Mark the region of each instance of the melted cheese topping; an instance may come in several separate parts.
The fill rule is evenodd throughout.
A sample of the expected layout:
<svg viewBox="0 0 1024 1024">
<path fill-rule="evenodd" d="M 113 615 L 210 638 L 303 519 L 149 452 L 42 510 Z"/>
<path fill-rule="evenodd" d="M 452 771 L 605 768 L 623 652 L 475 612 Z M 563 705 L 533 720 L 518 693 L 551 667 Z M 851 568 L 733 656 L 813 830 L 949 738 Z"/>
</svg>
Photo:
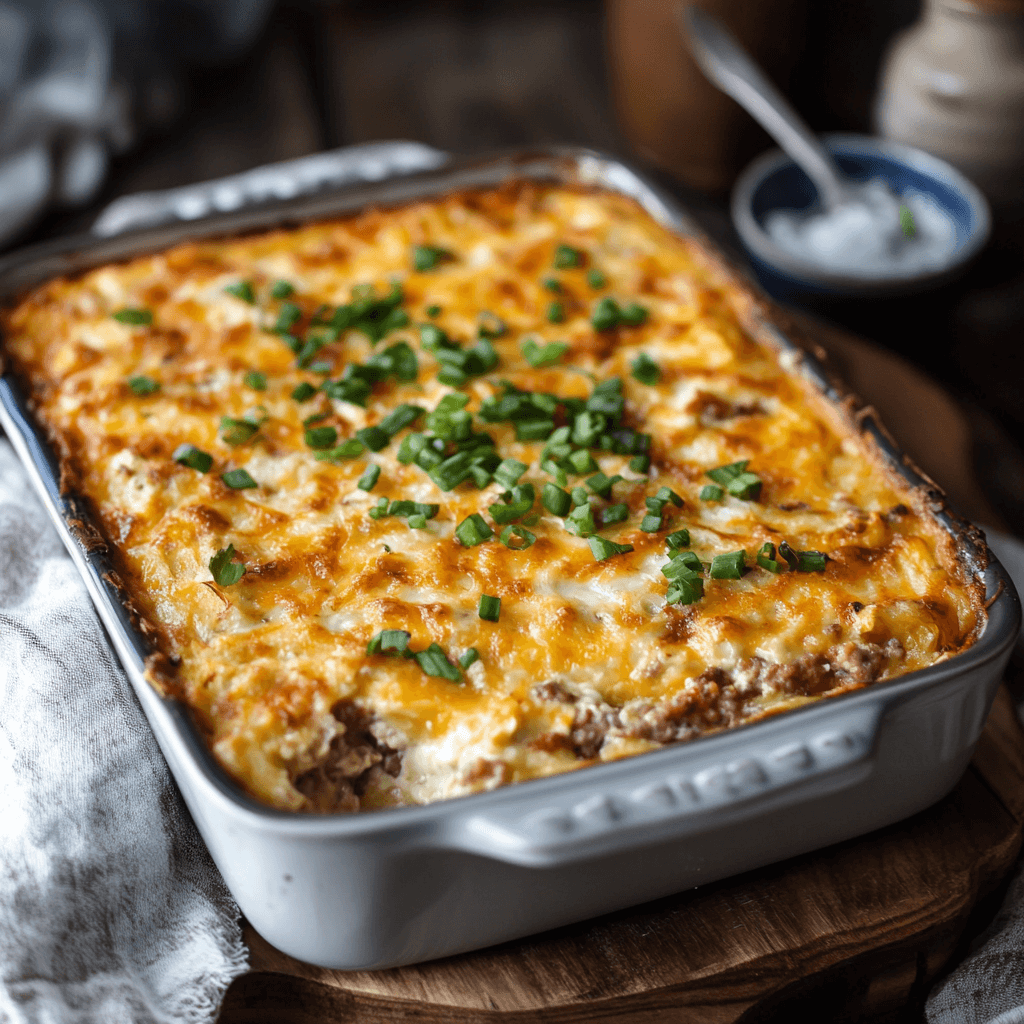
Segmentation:
<svg viewBox="0 0 1024 1024">
<path fill-rule="evenodd" d="M 192 244 L 43 285 L 5 314 L 6 351 L 31 384 L 39 414 L 62 444 L 75 489 L 88 496 L 119 559 L 127 588 L 175 670 L 155 680 L 191 706 L 221 764 L 257 798 L 285 809 L 352 807 L 352 784 L 365 807 L 433 800 L 578 767 L 793 706 L 813 697 L 933 664 L 970 643 L 982 619 L 978 586 L 959 573 L 947 534 L 813 390 L 743 328 L 749 300 L 693 243 L 676 237 L 622 196 L 522 184 L 292 229 Z M 493 343 L 499 365 L 462 386 L 473 414 L 508 381 L 523 390 L 586 400 L 596 382 L 621 377 L 626 423 L 653 435 L 651 470 L 634 472 L 626 455 L 591 452 L 630 515 L 599 534 L 634 550 L 603 560 L 540 504 L 543 441 L 518 441 L 512 422 L 473 422 L 493 438 L 499 456 L 520 459 L 537 491 L 535 544 L 517 552 L 492 539 L 468 548 L 454 537 L 457 523 L 501 500 L 499 484 L 440 490 L 423 469 L 395 458 L 406 428 L 379 452 L 325 462 L 306 444 L 303 420 L 316 414 L 344 440 L 405 402 L 431 410 L 452 387 L 438 382 L 438 360 L 420 345 L 417 324 L 435 322 L 464 347 L 473 344 L 485 309 L 509 326 Z M 316 353 L 334 380 L 384 347 L 405 340 L 418 355 L 417 380 L 376 382 L 364 407 L 324 395 L 296 402 L 295 385 L 323 383 L 270 328 L 282 307 L 269 291 L 279 278 L 294 285 L 300 337 L 318 308 L 350 302 L 354 287 L 400 281 L 410 322 L 377 344 L 351 329 Z M 748 570 L 741 579 L 704 579 L 704 598 L 690 605 L 666 605 L 666 534 L 682 527 L 699 559 L 744 549 Z M 455 681 L 426 674 L 416 660 L 367 654 L 367 643 L 382 628 L 408 631 L 413 652 L 438 643 L 453 662 L 472 646 L 481 656 Z M 759 499 L 700 500 L 708 469 L 745 459 L 763 483 Z M 769 572 L 754 563 L 762 544 L 782 542 L 829 555 L 824 572 Z M 441 505 L 424 529 L 368 514 L 381 495 Z M 645 323 L 597 331 L 590 316 L 607 296 L 647 308 Z M 640 530 L 646 500 L 665 485 L 684 499 L 659 533 Z M 247 570 L 239 583 L 222 587 L 211 579 L 210 558 L 231 543 Z M 534 369 L 521 354 L 525 338 L 569 344 L 557 365 Z M 249 415 L 261 426 L 244 444 L 226 444 L 219 419 Z M 874 651 L 871 673 L 835 675 L 836 651 Z M 214 468 L 204 474 L 171 458 L 185 441 L 212 455 Z M 415 245 L 439 246 L 451 254 L 421 273 L 409 256 Z M 630 367 L 642 351 L 661 371 L 654 386 L 636 381 Z M 111 315 L 124 307 L 152 311 L 152 325 L 123 324 Z M 579 249 L 582 265 L 557 270 L 552 260 L 562 243 Z M 245 468 L 259 486 L 234 491 L 220 474 Z M 498 623 L 477 616 L 482 593 L 502 599 Z M 382 469 L 372 495 L 356 487 L 369 462 Z M 154 394 L 136 395 L 127 380 L 140 374 L 160 383 Z M 251 280 L 255 303 L 224 289 Z M 381 772 L 382 752 L 401 751 L 400 765 Z M 243 383 L 252 369 L 267 377 L 263 392 Z M 547 319 L 552 301 L 562 303 L 562 323 Z M 372 722 L 360 735 L 351 708 Z M 825 682 L 807 684 L 812 662 Z M 665 730 L 684 716 L 687 730 Z"/>
</svg>

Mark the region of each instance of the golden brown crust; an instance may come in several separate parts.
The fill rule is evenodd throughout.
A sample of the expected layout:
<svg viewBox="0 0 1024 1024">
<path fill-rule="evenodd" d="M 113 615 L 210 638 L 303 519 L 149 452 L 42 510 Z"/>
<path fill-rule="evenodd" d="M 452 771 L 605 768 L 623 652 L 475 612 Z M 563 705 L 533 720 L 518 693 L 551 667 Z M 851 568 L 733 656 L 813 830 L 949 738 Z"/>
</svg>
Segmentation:
<svg viewBox="0 0 1024 1024">
<path fill-rule="evenodd" d="M 776 315 L 698 243 L 672 236 L 630 200 L 600 191 L 519 183 L 303 227 L 194 243 L 39 287 L 3 316 L 7 354 L 26 381 L 61 460 L 62 486 L 85 497 L 82 542 L 109 546 L 118 585 L 155 651 L 146 668 L 155 686 L 188 702 L 221 763 L 258 798 L 285 808 L 349 809 L 434 799 L 571 769 L 739 723 L 936 662 L 970 645 L 984 621 L 982 585 L 936 517 L 941 492 L 911 487 L 890 467 L 866 426 L 875 413 L 851 396 L 828 402 L 804 376 L 793 353 L 775 350 L 761 324 Z M 433 420 L 405 427 L 375 452 L 318 461 L 305 429 L 332 428 L 339 444 L 409 402 L 429 411 L 455 391 L 468 395 L 474 435 L 489 435 L 498 456 L 522 460 L 537 494 L 532 546 L 519 552 L 499 544 L 490 506 L 501 505 L 504 485 L 438 487 L 421 467 L 397 460 L 401 440 Z M 554 477 L 541 440 L 521 439 L 513 423 L 480 415 L 504 379 L 523 391 L 556 396 L 553 417 L 608 476 L 621 475 L 609 499 L 591 496 L 597 519 L 612 505 L 625 507 L 597 534 L 631 550 L 603 559 L 540 503 L 541 488 Z M 743 550 L 742 579 L 703 577 L 695 603 L 667 605 L 666 535 L 683 528 L 698 559 Z M 498 314 L 509 329 L 491 342 L 498 364 L 444 385 L 436 376 L 447 363 L 418 336 L 417 324 L 438 324 L 466 351 L 476 344 L 482 311 Z M 376 345 L 356 326 L 325 334 L 324 322 L 370 282 L 378 299 L 400 278 L 409 326 L 395 322 Z M 381 629 L 406 630 L 414 652 L 436 643 L 452 661 L 473 646 L 480 659 L 453 680 L 430 674 L 415 660 L 367 654 L 367 642 Z M 296 384 L 322 382 L 271 329 L 289 301 L 296 303 L 298 348 L 316 336 L 336 391 L 293 400 Z M 353 399 L 343 375 L 400 342 L 418 362 L 414 380 L 392 374 Z M 761 483 L 760 496 L 701 499 L 708 469 L 746 459 Z M 783 542 L 829 556 L 824 570 L 768 572 L 755 561 L 760 547 Z M 441 506 L 419 530 L 399 516 L 370 517 L 378 495 Z M 598 382 L 622 378 L 623 411 L 576 419 Z M 596 328 L 591 317 L 606 297 L 647 309 L 647 318 Z M 209 559 L 230 544 L 247 568 L 239 583 L 212 580 Z M 653 435 L 651 475 L 629 467 L 630 429 Z M 481 513 L 496 536 L 469 548 L 456 539 L 456 525 Z M 528 339 L 567 344 L 548 366 L 530 366 L 522 350 Z M 640 529 L 649 501 L 663 485 L 683 499 L 663 505 L 661 529 Z M 213 456 L 209 473 L 175 462 L 173 452 L 185 441 Z M 411 269 L 410 248 L 437 245 L 447 251 L 430 270 Z M 122 325 L 110 315 L 123 307 L 152 311 L 152 325 Z M 642 384 L 630 371 L 641 352 L 657 364 L 659 381 Z M 478 618 L 480 594 L 502 598 L 499 623 Z M 552 267 L 560 243 L 580 250 L 582 266 Z M 258 486 L 234 490 L 220 475 L 245 468 Z M 371 461 L 382 470 L 372 495 L 356 484 Z M 570 469 L 567 488 L 585 485 L 595 468 Z M 287 301 L 269 296 L 277 278 L 297 287 Z M 140 374 L 160 388 L 136 395 L 127 381 Z M 255 303 L 224 290 L 251 280 Z M 220 417 L 250 421 L 233 440 Z M 243 383 L 253 369 L 267 377 L 264 391 Z M 545 700 L 539 681 L 569 697 Z"/>
</svg>

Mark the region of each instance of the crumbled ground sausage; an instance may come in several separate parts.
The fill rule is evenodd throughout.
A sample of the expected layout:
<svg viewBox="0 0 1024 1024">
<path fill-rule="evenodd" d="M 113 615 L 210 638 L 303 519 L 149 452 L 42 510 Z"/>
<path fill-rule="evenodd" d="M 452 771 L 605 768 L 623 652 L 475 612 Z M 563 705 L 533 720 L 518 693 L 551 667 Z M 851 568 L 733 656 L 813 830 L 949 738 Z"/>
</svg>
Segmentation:
<svg viewBox="0 0 1024 1024">
<path fill-rule="evenodd" d="M 898 640 L 890 640 L 884 648 L 874 644 L 842 643 L 821 654 L 806 654 L 785 664 L 773 664 L 755 656 L 729 670 L 711 666 L 695 678 L 685 689 L 664 702 L 639 698 L 617 708 L 606 703 L 596 693 L 574 694 L 563 683 L 551 680 L 534 687 L 533 694 L 537 700 L 573 705 L 575 712 L 567 743 L 581 759 L 597 758 L 606 739 L 622 737 L 647 740 L 663 744 L 688 740 L 708 731 L 736 725 L 758 712 L 752 701 L 767 694 L 816 696 L 832 690 L 859 687 L 876 680 L 890 659 L 899 660 L 905 654 Z"/>
</svg>

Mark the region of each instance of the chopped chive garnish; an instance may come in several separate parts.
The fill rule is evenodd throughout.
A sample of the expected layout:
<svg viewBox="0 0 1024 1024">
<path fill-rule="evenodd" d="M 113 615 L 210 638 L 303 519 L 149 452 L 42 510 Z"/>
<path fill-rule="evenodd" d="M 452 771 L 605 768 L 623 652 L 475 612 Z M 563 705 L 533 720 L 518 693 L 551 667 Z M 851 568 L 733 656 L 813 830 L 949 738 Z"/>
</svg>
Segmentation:
<svg viewBox="0 0 1024 1024">
<path fill-rule="evenodd" d="M 482 311 L 479 315 L 478 336 L 487 339 L 494 339 L 499 338 L 506 334 L 508 330 L 507 324 L 500 318 L 494 314 L 488 311 Z"/>
<path fill-rule="evenodd" d="M 528 363 L 535 368 L 541 368 L 557 364 L 569 349 L 569 344 L 561 342 L 552 342 L 541 345 L 535 339 L 528 339 L 521 344 L 521 352 Z"/>
<path fill-rule="evenodd" d="M 493 477 L 496 482 L 508 490 L 514 487 L 528 468 L 527 464 L 513 458 L 505 458 L 494 471 Z"/>
<path fill-rule="evenodd" d="M 416 271 L 423 272 L 431 270 L 444 260 L 452 258 L 452 254 L 444 248 L 430 245 L 420 245 L 413 248 L 413 264 Z"/>
<path fill-rule="evenodd" d="M 500 615 L 501 600 L 500 598 L 482 594 L 479 600 L 478 611 L 479 618 L 487 621 L 498 622 Z"/>
<path fill-rule="evenodd" d="M 620 322 L 627 326 L 638 326 L 646 321 L 648 314 L 648 310 L 634 301 L 624 306 L 620 312 Z"/>
<path fill-rule="evenodd" d="M 634 546 L 626 544 L 619 544 L 598 536 L 592 536 L 588 538 L 588 542 L 595 559 L 599 560 L 605 560 L 611 557 L 633 551 Z"/>
<path fill-rule="evenodd" d="M 631 364 L 631 375 L 640 383 L 651 386 L 655 385 L 659 382 L 661 374 L 659 366 L 649 356 L 641 352 Z"/>
<path fill-rule="evenodd" d="M 367 646 L 367 657 L 380 654 L 395 656 L 396 655 L 409 657 L 408 646 L 411 636 L 409 632 L 401 630 L 382 630 L 371 638 Z"/>
<path fill-rule="evenodd" d="M 426 311 L 426 315 L 431 318 L 435 318 L 440 315 L 442 311 L 441 307 L 435 304 L 427 307 Z"/>
<path fill-rule="evenodd" d="M 455 535 L 461 544 L 467 547 L 476 546 L 492 538 L 494 534 L 492 529 L 479 513 L 473 513 L 461 522 L 455 530 Z"/>
<path fill-rule="evenodd" d="M 913 213 L 907 205 L 901 204 L 899 207 L 899 219 L 901 228 L 904 234 L 908 238 L 913 237 L 916 233 L 916 226 Z"/>
<path fill-rule="evenodd" d="M 337 438 L 337 429 L 332 426 L 326 426 L 324 427 L 313 427 L 307 428 L 304 435 L 304 439 L 307 446 L 313 449 L 321 450 L 330 448 L 335 445 Z"/>
<path fill-rule="evenodd" d="M 184 443 L 174 450 L 172 457 L 175 462 L 204 473 L 209 471 L 213 463 L 213 457 L 189 443 Z"/>
<path fill-rule="evenodd" d="M 618 326 L 620 317 L 620 310 L 616 301 L 610 297 L 605 297 L 598 302 L 593 311 L 591 321 L 594 328 L 599 331 L 608 330 Z"/>
<path fill-rule="evenodd" d="M 252 281 L 248 280 L 243 280 L 226 286 L 223 290 L 228 293 L 250 304 L 255 304 L 256 299 Z"/>
<path fill-rule="evenodd" d="M 589 502 L 589 496 L 585 487 L 581 486 L 575 486 L 570 493 L 573 505 L 577 506 L 585 504 Z"/>
<path fill-rule="evenodd" d="M 828 558 L 824 553 L 816 551 L 796 551 L 784 540 L 779 546 L 779 552 L 787 561 L 794 571 L 809 572 L 824 571 Z"/>
<path fill-rule="evenodd" d="M 350 438 L 336 446 L 316 451 L 315 456 L 316 461 L 333 461 L 354 458 L 364 454 L 366 449 L 362 442 L 355 438 Z"/>
<path fill-rule="evenodd" d="M 710 502 L 721 502 L 724 496 L 724 492 L 722 488 L 716 485 L 705 485 L 701 490 L 699 494 L 700 500 Z"/>
<path fill-rule="evenodd" d="M 230 586 L 236 584 L 246 572 L 244 564 L 232 562 L 235 552 L 232 543 L 225 549 L 221 549 L 209 560 L 209 568 L 216 582 L 222 586 Z"/>
<path fill-rule="evenodd" d="M 391 501 L 386 515 L 403 518 L 414 516 L 422 516 L 426 519 L 433 519 L 439 513 L 440 505 L 433 503 L 423 503 L 402 499 Z"/>
<path fill-rule="evenodd" d="M 783 565 L 780 561 L 776 560 L 776 550 L 773 544 L 766 542 L 759 551 L 756 557 L 756 561 L 759 566 L 773 573 L 781 573 L 783 569 Z"/>
<path fill-rule="evenodd" d="M 745 470 L 750 460 L 742 460 L 737 462 L 712 469 L 705 474 L 717 484 L 724 486 L 729 493 L 740 498 L 750 500 L 757 500 L 762 487 L 762 481 L 754 474 Z"/>
<path fill-rule="evenodd" d="M 591 489 L 595 493 L 607 500 L 611 499 L 613 486 L 624 479 L 618 474 L 610 477 L 600 472 L 588 478 L 584 481 Z"/>
<path fill-rule="evenodd" d="M 459 670 L 449 661 L 442 648 L 436 643 L 431 643 L 427 649 L 415 654 L 415 659 L 424 673 L 429 676 L 444 678 L 457 683 L 460 679 Z"/>
<path fill-rule="evenodd" d="M 259 485 L 245 469 L 240 468 L 226 471 L 221 476 L 221 480 L 229 487 L 233 489 L 249 489 L 258 487 Z"/>
<path fill-rule="evenodd" d="M 377 426 L 391 437 L 395 436 L 398 432 L 416 421 L 424 411 L 421 407 L 408 404 L 401 404 L 389 413 Z"/>
<path fill-rule="evenodd" d="M 655 496 L 657 500 L 665 502 L 670 502 L 677 507 L 682 507 L 684 503 L 683 500 L 677 493 L 666 487 L 660 487 Z"/>
<path fill-rule="evenodd" d="M 560 293 L 562 290 L 561 282 L 555 278 L 548 278 L 543 281 L 543 287 L 555 293 Z"/>
<path fill-rule="evenodd" d="M 150 377 L 143 375 L 139 375 L 129 378 L 128 383 L 131 389 L 135 395 L 142 396 L 153 394 L 160 389 L 160 384 Z"/>
<path fill-rule="evenodd" d="M 126 325 L 137 326 L 147 326 L 152 324 L 153 317 L 152 310 L 141 308 L 123 308 L 112 313 L 112 317 L 119 322 Z"/>
<path fill-rule="evenodd" d="M 378 425 L 359 429 L 354 436 L 367 447 L 371 451 L 377 452 L 386 447 L 390 440 L 390 435 Z"/>
<path fill-rule="evenodd" d="M 524 550 L 532 545 L 536 540 L 536 535 L 519 525 L 509 525 L 502 530 L 499 539 L 502 544 L 511 550 Z"/>
<path fill-rule="evenodd" d="M 601 514 L 601 521 L 603 527 L 625 521 L 628 517 L 629 513 L 629 506 L 625 503 L 619 503 L 607 507 Z"/>
<path fill-rule="evenodd" d="M 357 482 L 357 487 L 362 490 L 368 492 L 372 491 L 379 479 L 381 472 L 381 466 L 374 464 L 369 464 Z"/>
<path fill-rule="evenodd" d="M 406 521 L 409 528 L 412 529 L 425 529 L 428 521 L 426 516 L 420 513 L 414 513 L 408 517 Z"/>
<path fill-rule="evenodd" d="M 368 514 L 373 519 L 378 520 L 388 515 L 389 499 L 383 496 L 378 498 L 374 507 L 369 510 Z"/>
<path fill-rule="evenodd" d="M 577 536 L 588 537 L 595 533 L 597 528 L 593 516 L 593 507 L 588 501 L 586 503 L 575 506 L 565 519 L 564 524 L 567 531 Z"/>
<path fill-rule="evenodd" d="M 514 421 L 514 425 L 517 441 L 546 440 L 554 430 L 554 421 L 549 419 L 536 419 L 534 420 L 520 420 Z"/>
<path fill-rule="evenodd" d="M 665 540 L 667 545 L 673 549 L 689 546 L 690 542 L 690 536 L 688 530 L 683 529 L 674 532 L 666 536 Z"/>
<path fill-rule="evenodd" d="M 252 389 L 258 391 L 265 391 L 267 386 L 267 378 L 262 372 L 249 370 L 243 378 L 243 384 Z"/>
<path fill-rule="evenodd" d="M 661 571 L 668 580 L 674 580 L 682 576 L 695 574 L 699 575 L 703 569 L 703 565 L 693 552 L 675 552 L 669 562 L 662 566 Z"/>
<path fill-rule="evenodd" d="M 315 413 L 303 418 L 302 425 L 307 427 L 327 419 L 332 414 L 328 411 L 325 412 Z"/>
<path fill-rule="evenodd" d="M 587 273 L 587 280 L 588 284 L 592 289 L 597 290 L 604 288 L 606 285 L 606 277 L 600 270 L 593 268 Z"/>
<path fill-rule="evenodd" d="M 480 655 L 476 648 L 470 647 L 459 659 L 459 665 L 464 670 L 468 669 L 473 664 L 480 659 Z"/>
<path fill-rule="evenodd" d="M 661 530 L 664 525 L 664 517 L 658 514 L 648 513 L 643 518 L 640 528 L 643 532 L 655 533 Z"/>
<path fill-rule="evenodd" d="M 745 550 L 741 550 L 713 556 L 709 574 L 712 579 L 738 579 L 742 577 L 745 567 Z"/>
<path fill-rule="evenodd" d="M 329 375 L 333 370 L 333 363 L 326 361 L 314 361 L 308 365 L 309 372 L 321 375 Z"/>
<path fill-rule="evenodd" d="M 301 319 L 302 313 L 301 308 L 296 304 L 292 302 L 283 302 L 279 310 L 278 315 L 272 332 L 280 334 L 288 334 L 296 322 Z"/>
<path fill-rule="evenodd" d="M 270 291 L 271 297 L 275 299 L 285 299 L 292 295 L 295 290 L 293 285 L 287 281 L 283 280 L 278 280 L 272 284 Z"/>
<path fill-rule="evenodd" d="M 554 265 L 557 269 L 567 269 L 577 267 L 582 265 L 583 255 L 580 251 L 566 244 L 561 244 L 555 249 L 553 261 Z"/>
<path fill-rule="evenodd" d="M 221 440 L 228 444 L 235 446 L 246 443 L 258 432 L 260 423 L 247 418 L 222 417 L 220 421 Z"/>
<path fill-rule="evenodd" d="M 427 472 L 434 483 L 443 491 L 450 491 L 471 476 L 472 456 L 468 451 L 457 452 Z"/>
<path fill-rule="evenodd" d="M 548 307 L 546 315 L 548 321 L 552 323 L 562 323 L 565 319 L 565 311 L 563 303 L 556 301 L 551 303 Z"/>
<path fill-rule="evenodd" d="M 489 511 L 494 521 L 499 524 L 511 523 L 525 515 L 531 510 L 535 499 L 535 494 L 533 486 L 529 484 L 513 487 L 511 501 L 507 504 L 493 504 L 489 506 Z"/>
<path fill-rule="evenodd" d="M 587 450 L 580 450 L 571 453 L 568 457 L 568 461 L 573 471 L 577 474 L 581 475 L 585 473 L 589 473 L 599 469 L 597 464 Z"/>
<path fill-rule="evenodd" d="M 686 575 L 681 575 L 670 583 L 666 595 L 666 604 L 693 604 L 703 596 L 703 579 L 695 573 L 689 571 Z"/>
<path fill-rule="evenodd" d="M 650 467 L 650 456 L 638 455 L 630 458 L 628 465 L 630 470 L 637 473 L 646 473 Z"/>
<path fill-rule="evenodd" d="M 545 483 L 542 491 L 541 502 L 545 509 L 555 515 L 563 517 L 568 514 L 572 506 L 570 495 L 559 487 L 552 483 Z"/>
</svg>

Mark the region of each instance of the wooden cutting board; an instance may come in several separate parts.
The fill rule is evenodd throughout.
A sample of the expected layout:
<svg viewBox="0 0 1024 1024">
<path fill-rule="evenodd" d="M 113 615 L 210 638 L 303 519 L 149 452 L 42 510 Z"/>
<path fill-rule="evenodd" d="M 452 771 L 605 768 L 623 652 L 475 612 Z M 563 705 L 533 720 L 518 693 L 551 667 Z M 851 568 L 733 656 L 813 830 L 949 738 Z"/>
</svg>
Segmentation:
<svg viewBox="0 0 1024 1024">
<path fill-rule="evenodd" d="M 902 823 L 843 844 L 623 912 L 458 957 L 388 971 L 347 973 L 316 968 L 281 954 L 247 926 L 252 969 L 230 987 L 220 1019 L 223 1024 L 391 1024 L 405 1021 L 420 1024 L 599 1024 L 730 1024 L 801 1016 L 833 1021 L 876 1019 L 922 1003 L 925 992 L 952 955 L 978 901 L 998 888 L 1017 858 L 1024 826 L 1024 736 L 1006 688 L 1000 691 L 972 764 L 954 791 L 935 806 Z M 835 355 L 841 374 L 876 407 L 905 448 L 926 471 L 945 486 L 958 509 L 976 519 L 999 525 L 971 476 L 969 428 L 954 403 L 927 378 L 897 358 L 849 336 L 813 325 L 813 335 Z"/>
</svg>

